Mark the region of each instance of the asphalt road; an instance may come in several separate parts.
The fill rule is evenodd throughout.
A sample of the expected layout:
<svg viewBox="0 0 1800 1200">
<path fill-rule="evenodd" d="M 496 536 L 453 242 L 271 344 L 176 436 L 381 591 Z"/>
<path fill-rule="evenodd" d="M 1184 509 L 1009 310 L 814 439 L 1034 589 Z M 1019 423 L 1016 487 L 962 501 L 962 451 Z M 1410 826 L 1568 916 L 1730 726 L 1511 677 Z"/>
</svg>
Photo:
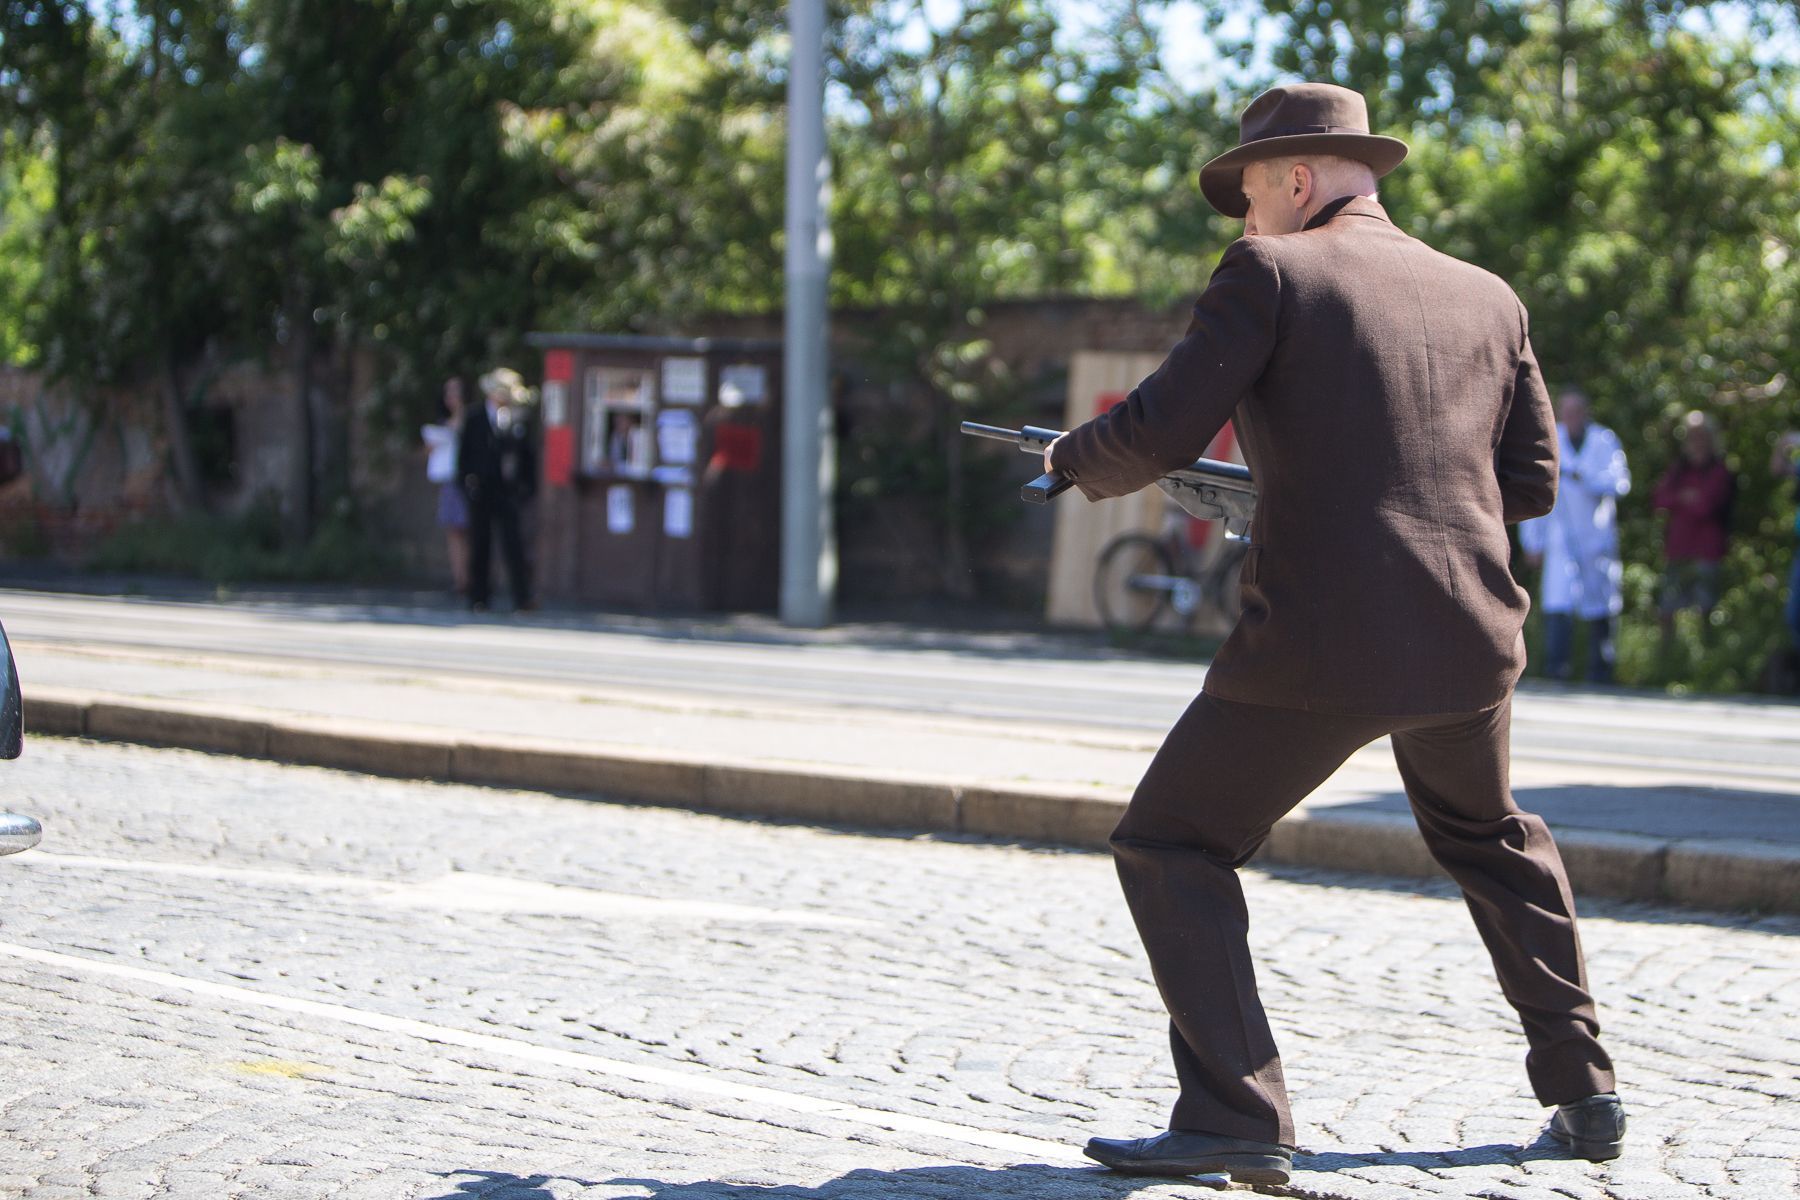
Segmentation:
<svg viewBox="0 0 1800 1200">
<path fill-rule="evenodd" d="M 848 627 L 809 636 L 773 624 L 577 618 L 467 619 L 446 609 L 319 602 L 209 603 L 95 597 L 0 590 L 0 619 L 14 640 L 55 648 L 104 647 L 394 668 L 425 679 L 435 675 L 573 683 L 653 694 L 943 716 L 1068 728 L 1161 734 L 1197 692 L 1204 672 L 1199 665 L 1110 652 L 1089 638 L 1025 634 L 942 635 L 890 627 Z M 1514 722 L 1514 757 L 1556 762 L 1669 768 L 1719 780 L 1800 781 L 1800 704 L 1765 700 L 1672 698 L 1642 693 L 1529 685 L 1519 693 Z"/>
<path fill-rule="evenodd" d="M 952 838 L 862 835 L 489 789 L 404 782 L 200 754 L 44 738 L 4 772 L 10 798 L 44 817 L 51 841 L 0 866 L 0 1195 L 28 1200 L 459 1200 L 994 1200 L 1178 1200 L 1193 1185 L 1122 1179 L 1083 1165 L 1075 1150 L 1088 1135 L 1135 1136 L 1161 1127 L 1172 1093 L 1162 1013 L 1106 856 Z M 1289 1195 L 1326 1200 L 1774 1200 L 1800 1189 L 1800 960 L 1792 953 L 1800 922 L 1591 902 L 1583 915 L 1590 976 L 1633 1123 L 1626 1155 L 1610 1165 L 1568 1161 L 1538 1137 L 1544 1113 L 1527 1095 L 1520 1035 L 1461 902 L 1443 886 L 1301 871 L 1247 871 L 1246 884 L 1264 998 L 1283 1047 L 1302 1151 Z"/>
</svg>

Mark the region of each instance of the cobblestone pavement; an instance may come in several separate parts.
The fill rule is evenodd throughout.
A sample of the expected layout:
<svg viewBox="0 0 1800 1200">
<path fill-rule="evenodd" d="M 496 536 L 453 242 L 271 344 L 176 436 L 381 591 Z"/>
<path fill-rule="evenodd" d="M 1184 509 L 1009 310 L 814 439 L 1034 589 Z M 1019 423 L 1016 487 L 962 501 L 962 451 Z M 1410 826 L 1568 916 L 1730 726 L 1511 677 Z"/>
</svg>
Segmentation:
<svg viewBox="0 0 1800 1200">
<path fill-rule="evenodd" d="M 1160 1128 L 1172 1097 L 1161 1011 L 1104 856 L 955 840 L 855 834 L 472 788 L 423 785 L 178 752 L 40 739 L 0 773 L 5 804 L 45 820 L 44 848 L 0 864 L 0 1197 L 639 1198 L 666 1200 L 1175 1196 L 1204 1194 L 1193 1185 L 1128 1181 L 1081 1167 L 1068 1151 L 1090 1135 L 1135 1135 Z M 1289 1195 L 1367 1200 L 1418 1196 L 1538 1200 L 1793 1197 L 1800 1187 L 1800 922 L 1590 902 L 1583 937 L 1633 1123 L 1627 1156 L 1612 1165 L 1568 1162 L 1537 1142 L 1543 1115 L 1525 1092 L 1521 1043 L 1461 904 L 1444 889 L 1315 872 L 1247 873 L 1264 994 L 1285 1052 L 1303 1150 Z"/>
</svg>

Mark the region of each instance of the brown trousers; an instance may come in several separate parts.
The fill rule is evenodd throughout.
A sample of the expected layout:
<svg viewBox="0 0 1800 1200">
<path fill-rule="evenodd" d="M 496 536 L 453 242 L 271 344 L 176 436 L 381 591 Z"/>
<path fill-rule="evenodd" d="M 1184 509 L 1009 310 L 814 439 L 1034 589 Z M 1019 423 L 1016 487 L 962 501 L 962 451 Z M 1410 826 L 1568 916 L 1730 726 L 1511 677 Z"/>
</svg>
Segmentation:
<svg viewBox="0 0 1800 1200">
<path fill-rule="evenodd" d="M 1509 789 L 1510 700 L 1482 713 L 1405 718 L 1326 714 L 1232 702 L 1201 694 L 1177 723 L 1152 762 L 1111 840 L 1119 875 L 1171 1020 L 1171 1039 L 1180 1090 L 1169 1127 L 1293 1145 L 1294 1134 L 1280 1061 L 1258 994 L 1247 942 L 1248 913 L 1236 871 L 1261 846 L 1273 824 L 1323 782 L 1357 749 L 1388 734 L 1416 820 L 1432 855 L 1459 885 L 1492 959 L 1503 993 L 1521 1017 L 1528 1045 L 1527 1073 L 1537 1098 L 1547 1106 L 1614 1089 L 1614 1078 L 1589 995 L 1570 888 L 1556 847 L 1542 819 L 1517 809 Z"/>
</svg>

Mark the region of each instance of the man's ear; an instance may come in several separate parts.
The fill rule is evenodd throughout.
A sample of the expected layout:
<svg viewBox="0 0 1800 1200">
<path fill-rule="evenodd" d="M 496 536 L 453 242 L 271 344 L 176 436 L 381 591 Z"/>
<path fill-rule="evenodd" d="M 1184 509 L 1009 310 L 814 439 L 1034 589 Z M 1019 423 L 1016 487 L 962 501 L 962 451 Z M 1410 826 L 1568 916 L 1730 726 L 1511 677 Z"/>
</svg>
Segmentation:
<svg viewBox="0 0 1800 1200">
<path fill-rule="evenodd" d="M 1298 207 L 1302 207 L 1309 201 L 1316 182 L 1311 168 L 1306 163 L 1297 163 L 1291 168 L 1290 176 L 1291 195 Z"/>
</svg>

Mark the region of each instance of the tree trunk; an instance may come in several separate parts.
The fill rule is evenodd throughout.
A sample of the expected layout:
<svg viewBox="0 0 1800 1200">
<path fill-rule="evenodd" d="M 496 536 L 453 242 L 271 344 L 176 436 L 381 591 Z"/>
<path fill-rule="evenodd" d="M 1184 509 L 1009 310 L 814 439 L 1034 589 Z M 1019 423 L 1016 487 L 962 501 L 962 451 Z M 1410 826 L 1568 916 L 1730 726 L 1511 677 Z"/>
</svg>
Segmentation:
<svg viewBox="0 0 1800 1200">
<path fill-rule="evenodd" d="M 350 492 L 350 456 L 349 433 L 354 416 L 351 410 L 351 358 L 353 351 L 348 337 L 331 337 L 325 369 L 314 377 L 311 395 L 311 416 L 315 438 L 313 467 L 312 514 L 315 522 L 321 518 L 330 502 Z"/>
<path fill-rule="evenodd" d="M 933 399 L 939 414 L 940 443 L 944 453 L 947 473 L 945 495 L 943 558 L 943 576 L 945 593 L 953 600 L 972 601 L 977 594 L 972 571 L 965 528 L 966 491 L 963 467 L 964 438 L 961 434 L 954 403 L 946 396 L 937 393 Z"/>
<path fill-rule="evenodd" d="M 283 505 L 283 540 L 291 549 L 304 545 L 312 537 L 315 506 L 315 422 L 312 396 L 314 331 L 312 307 L 303 289 L 297 288 L 290 295 L 287 324 L 290 343 L 290 366 L 294 389 L 290 406 L 291 417 L 288 486 Z"/>
<path fill-rule="evenodd" d="M 205 489 L 188 421 L 184 394 L 178 366 L 172 357 L 165 362 L 163 387 L 159 389 L 162 397 L 163 419 L 169 454 L 175 478 L 178 507 L 183 512 L 203 511 L 206 506 Z"/>
<path fill-rule="evenodd" d="M 1557 45 L 1559 53 L 1561 74 L 1557 86 L 1555 112 L 1559 121 L 1565 118 L 1567 110 L 1575 101 L 1577 90 L 1577 67 L 1570 42 L 1569 16 L 1570 0 L 1557 0 Z"/>
</svg>

